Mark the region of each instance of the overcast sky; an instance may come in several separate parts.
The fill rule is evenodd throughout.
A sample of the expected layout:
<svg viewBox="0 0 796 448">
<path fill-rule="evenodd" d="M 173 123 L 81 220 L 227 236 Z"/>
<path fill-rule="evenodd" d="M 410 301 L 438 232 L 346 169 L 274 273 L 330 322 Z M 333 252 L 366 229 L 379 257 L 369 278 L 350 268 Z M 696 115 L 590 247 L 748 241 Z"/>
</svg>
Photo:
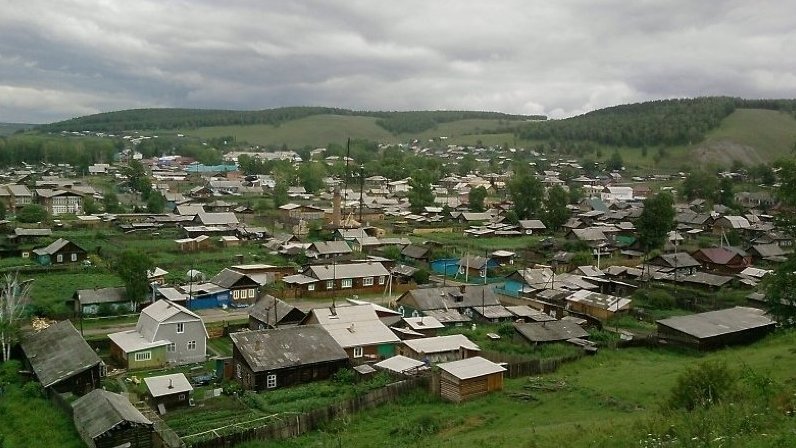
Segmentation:
<svg viewBox="0 0 796 448">
<path fill-rule="evenodd" d="M 253 110 L 284 106 L 329 106 L 365 110 L 418 110 L 435 109 L 482 110 L 567 117 L 606 106 L 652 99 L 714 95 L 796 98 L 796 3 L 778 1 L 608 0 L 501 1 L 367 0 L 223 0 L 102 0 L 0 0 L 0 122 L 44 123 L 105 111 L 149 107 L 185 107 Z"/>
</svg>

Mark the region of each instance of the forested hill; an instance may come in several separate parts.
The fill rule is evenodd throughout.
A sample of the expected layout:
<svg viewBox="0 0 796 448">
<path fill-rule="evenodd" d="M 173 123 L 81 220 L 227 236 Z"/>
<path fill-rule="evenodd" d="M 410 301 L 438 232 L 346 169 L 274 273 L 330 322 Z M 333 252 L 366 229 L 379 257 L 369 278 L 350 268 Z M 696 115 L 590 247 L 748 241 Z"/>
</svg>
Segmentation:
<svg viewBox="0 0 796 448">
<path fill-rule="evenodd" d="M 545 116 L 535 116 L 513 115 L 494 112 L 460 111 L 367 112 L 325 107 L 286 107 L 257 111 L 207 110 L 203 109 L 137 109 L 91 115 L 39 126 L 35 129 L 46 132 L 75 131 L 116 132 L 136 130 L 175 129 L 191 129 L 214 126 L 249 125 L 261 124 L 278 125 L 291 121 L 316 115 L 366 116 L 378 118 L 377 124 L 392 134 L 422 132 L 433 128 L 438 124 L 466 119 L 543 120 Z"/>
<path fill-rule="evenodd" d="M 530 123 L 518 130 L 518 136 L 527 140 L 538 140 L 564 142 L 586 141 L 605 145 L 639 147 L 661 145 L 665 146 L 694 144 L 702 141 L 707 132 L 718 127 L 724 119 L 734 112 L 736 108 L 777 110 L 793 114 L 796 110 L 796 100 L 750 100 L 727 97 L 701 97 L 703 98 L 662 100 L 610 107 L 567 119 Z"/>
</svg>

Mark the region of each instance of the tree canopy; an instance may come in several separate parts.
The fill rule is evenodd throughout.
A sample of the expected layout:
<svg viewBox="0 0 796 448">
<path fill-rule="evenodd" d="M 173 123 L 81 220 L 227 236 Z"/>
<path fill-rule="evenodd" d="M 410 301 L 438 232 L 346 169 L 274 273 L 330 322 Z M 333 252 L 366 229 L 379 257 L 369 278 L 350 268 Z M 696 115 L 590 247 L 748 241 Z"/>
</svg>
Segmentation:
<svg viewBox="0 0 796 448">
<path fill-rule="evenodd" d="M 122 280 L 124 284 L 128 299 L 139 302 L 146 298 L 150 286 L 149 285 L 147 273 L 154 268 L 154 263 L 149 256 L 143 253 L 131 250 L 125 250 L 117 256 L 112 265 L 114 271 Z"/>
<path fill-rule="evenodd" d="M 481 212 L 485 211 L 485 201 L 487 194 L 487 190 L 482 186 L 478 186 L 470 190 L 468 194 L 468 199 L 470 211 L 475 212 Z"/>
<path fill-rule="evenodd" d="M 550 230 L 557 231 L 569 218 L 570 212 L 567 206 L 569 202 L 569 193 L 560 186 L 554 186 L 547 191 L 547 198 L 544 203 L 545 207 L 543 215 L 543 220 L 546 227 Z"/>
<path fill-rule="evenodd" d="M 665 243 L 668 232 L 674 227 L 674 223 L 675 211 L 673 207 L 673 196 L 667 192 L 661 192 L 644 200 L 644 208 L 641 215 L 635 224 L 638 232 L 640 245 L 645 252 L 662 247 Z"/>
<path fill-rule="evenodd" d="M 421 213 L 426 206 L 432 206 L 434 203 L 434 196 L 431 185 L 430 175 L 426 172 L 422 171 L 418 171 L 409 182 L 411 189 L 407 195 L 410 205 L 410 210 L 414 213 Z"/>
<path fill-rule="evenodd" d="M 514 209 L 517 219 L 522 220 L 532 218 L 536 215 L 541 206 L 544 193 L 544 188 L 542 184 L 527 167 L 522 166 L 514 171 L 516 172 L 507 185 L 510 197 L 514 204 Z"/>
</svg>

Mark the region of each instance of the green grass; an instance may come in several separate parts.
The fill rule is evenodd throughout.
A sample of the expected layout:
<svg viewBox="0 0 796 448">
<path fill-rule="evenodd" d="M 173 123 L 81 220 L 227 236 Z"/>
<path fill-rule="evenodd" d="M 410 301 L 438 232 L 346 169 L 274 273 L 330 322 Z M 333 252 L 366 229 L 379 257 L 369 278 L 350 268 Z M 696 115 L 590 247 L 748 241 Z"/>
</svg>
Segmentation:
<svg viewBox="0 0 796 448">
<path fill-rule="evenodd" d="M 208 339 L 207 343 L 209 351 L 211 349 L 223 356 L 232 356 L 233 351 L 231 339 L 228 337 L 222 337 L 220 338 L 216 338 Z"/>
<path fill-rule="evenodd" d="M 722 360 L 735 369 L 745 365 L 776 382 L 775 390 L 796 391 L 796 348 L 796 332 L 772 336 L 753 345 L 705 354 L 666 348 L 655 349 L 641 348 L 602 351 L 596 355 L 563 366 L 557 373 L 541 377 L 506 380 L 504 391 L 458 405 L 446 403 L 422 393 L 410 394 L 395 403 L 336 422 L 302 437 L 281 441 L 243 443 L 242 448 L 368 446 L 401 447 L 512 447 L 717 446 L 792 446 L 796 439 L 791 418 L 772 408 L 758 407 L 746 401 L 716 406 L 707 410 L 664 412 L 661 407 L 682 371 L 695 363 L 707 360 Z M 677 436 L 681 443 L 656 444 L 655 439 Z M 718 437 L 725 442 L 710 441 Z"/>
</svg>

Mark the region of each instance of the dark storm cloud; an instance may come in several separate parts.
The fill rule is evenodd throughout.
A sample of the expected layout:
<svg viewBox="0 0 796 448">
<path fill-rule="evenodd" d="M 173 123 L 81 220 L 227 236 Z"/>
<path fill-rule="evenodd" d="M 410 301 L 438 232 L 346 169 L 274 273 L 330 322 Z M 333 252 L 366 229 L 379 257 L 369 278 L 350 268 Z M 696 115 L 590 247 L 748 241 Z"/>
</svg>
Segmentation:
<svg viewBox="0 0 796 448">
<path fill-rule="evenodd" d="M 533 1 L 289 1 L 58 1 L 5 2 L 0 20 L 0 121 L 44 122 L 103 111 L 139 107 L 187 107 L 257 109 L 289 105 L 323 105 L 362 109 L 470 109 L 568 116 L 615 104 L 658 98 L 722 94 L 751 97 L 796 97 L 796 64 L 790 56 L 796 37 L 790 20 L 796 7 L 773 1 L 662 2 L 590 1 L 537 2 Z"/>
</svg>

